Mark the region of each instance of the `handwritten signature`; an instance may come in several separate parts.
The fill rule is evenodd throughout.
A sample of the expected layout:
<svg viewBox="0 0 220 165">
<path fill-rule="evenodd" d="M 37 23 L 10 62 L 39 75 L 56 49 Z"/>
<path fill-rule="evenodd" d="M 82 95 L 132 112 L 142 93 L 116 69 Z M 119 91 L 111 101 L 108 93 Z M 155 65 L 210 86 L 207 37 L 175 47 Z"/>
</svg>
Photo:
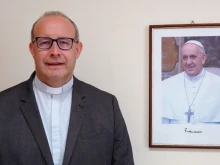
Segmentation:
<svg viewBox="0 0 220 165">
<path fill-rule="evenodd" d="M 195 131 L 191 130 L 187 129 L 189 128 L 185 128 L 185 133 L 202 133 L 202 131 L 196 131 L 194 130 Z"/>
</svg>

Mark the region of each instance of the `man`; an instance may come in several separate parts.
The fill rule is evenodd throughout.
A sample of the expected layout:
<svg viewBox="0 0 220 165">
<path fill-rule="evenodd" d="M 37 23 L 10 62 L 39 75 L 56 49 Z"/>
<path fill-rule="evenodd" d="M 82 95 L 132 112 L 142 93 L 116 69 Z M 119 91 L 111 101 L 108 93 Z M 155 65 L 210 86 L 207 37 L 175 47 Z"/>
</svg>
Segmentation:
<svg viewBox="0 0 220 165">
<path fill-rule="evenodd" d="M 79 33 L 76 24 L 61 12 L 47 12 L 35 22 L 32 28 L 31 35 L 31 41 L 29 48 L 35 62 L 35 72 L 31 75 L 30 79 L 0 93 L 0 165 L 13 165 L 17 164 L 22 165 L 79 165 L 134 165 L 131 146 L 126 126 L 117 102 L 116 98 L 112 95 L 98 89 L 79 80 L 73 76 L 73 72 L 76 60 L 80 55 L 82 48 L 82 44 L 79 40 Z"/>
<path fill-rule="evenodd" d="M 203 45 L 199 42 L 195 40 L 190 40 L 183 45 L 181 51 L 181 56 L 182 66 L 185 71 L 163 81 L 162 82 L 162 124 L 186 124 L 190 123 L 194 124 L 198 123 L 215 124 L 220 124 L 220 77 L 207 71 L 203 66 L 207 58 Z"/>
</svg>

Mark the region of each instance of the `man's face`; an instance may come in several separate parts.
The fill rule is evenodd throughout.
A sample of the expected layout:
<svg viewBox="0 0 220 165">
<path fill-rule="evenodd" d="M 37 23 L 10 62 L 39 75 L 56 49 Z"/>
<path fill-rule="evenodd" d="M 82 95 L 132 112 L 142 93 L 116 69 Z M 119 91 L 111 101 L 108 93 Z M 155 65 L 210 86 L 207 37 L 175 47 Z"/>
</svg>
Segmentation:
<svg viewBox="0 0 220 165">
<path fill-rule="evenodd" d="M 193 44 L 187 44 L 182 47 L 181 56 L 183 68 L 187 75 L 191 76 L 195 76 L 199 74 L 201 72 L 203 65 L 205 62 L 207 57 L 206 54 L 201 54 L 197 45 Z"/>
<path fill-rule="evenodd" d="M 34 59 L 35 63 L 36 70 L 36 74 L 40 80 L 50 86 L 48 82 L 55 81 L 60 81 L 65 83 L 69 81 L 73 75 L 73 71 L 75 66 L 76 60 L 79 56 L 82 48 L 82 44 L 74 42 L 72 48 L 68 50 L 61 50 L 58 46 L 56 42 L 53 43 L 50 49 L 46 50 L 42 50 L 37 47 L 37 43 L 35 42 L 29 44 L 30 51 Z M 36 25 L 34 31 L 34 37 L 49 37 L 55 39 L 62 37 L 75 38 L 75 30 L 73 26 L 70 21 L 63 17 L 59 16 L 48 16 L 39 20 Z"/>
</svg>

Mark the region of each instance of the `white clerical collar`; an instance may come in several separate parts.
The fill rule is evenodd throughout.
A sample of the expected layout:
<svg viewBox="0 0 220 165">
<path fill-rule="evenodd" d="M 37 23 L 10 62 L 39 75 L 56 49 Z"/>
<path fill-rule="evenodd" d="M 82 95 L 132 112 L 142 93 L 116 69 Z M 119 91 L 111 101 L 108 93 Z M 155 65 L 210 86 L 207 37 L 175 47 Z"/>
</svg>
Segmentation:
<svg viewBox="0 0 220 165">
<path fill-rule="evenodd" d="M 194 76 L 190 76 L 185 73 L 187 72 L 184 72 L 185 77 L 189 80 L 194 81 L 196 81 L 200 79 L 204 76 L 206 71 L 205 70 L 203 67 L 202 70 L 198 75 Z"/>
<path fill-rule="evenodd" d="M 57 88 L 54 88 L 47 85 L 41 81 L 39 80 L 37 76 L 35 76 L 33 83 L 37 89 L 38 88 L 41 91 L 45 93 L 52 94 L 57 95 L 55 94 L 60 94 L 64 93 L 68 91 L 72 88 L 74 80 L 73 81 L 73 77 L 72 76 L 71 80 L 62 86 Z"/>
</svg>

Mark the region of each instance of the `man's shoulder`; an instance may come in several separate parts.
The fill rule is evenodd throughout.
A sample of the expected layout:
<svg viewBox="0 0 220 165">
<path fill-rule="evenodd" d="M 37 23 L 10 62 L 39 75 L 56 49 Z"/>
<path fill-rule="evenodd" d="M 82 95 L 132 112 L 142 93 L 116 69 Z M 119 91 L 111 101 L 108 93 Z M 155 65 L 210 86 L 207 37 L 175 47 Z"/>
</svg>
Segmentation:
<svg viewBox="0 0 220 165">
<path fill-rule="evenodd" d="M 85 94 L 93 96 L 108 97 L 112 97 L 114 96 L 110 93 L 95 86 L 90 84 L 78 79 L 76 79 L 77 83 L 76 81 L 77 85 L 76 83 L 77 87 L 76 87 L 78 91 L 79 89 L 81 93 L 85 93 Z"/>
<path fill-rule="evenodd" d="M 80 80 L 78 80 L 74 82 L 73 91 L 74 93 L 74 91 L 86 99 L 89 104 L 95 106 L 103 107 L 102 109 L 103 113 L 107 107 L 112 107 L 113 103 L 118 100 L 117 99 L 114 95 L 98 88 L 92 85 Z"/>
<path fill-rule="evenodd" d="M 25 88 L 26 82 L 28 81 L 24 81 L 20 83 L 8 88 L 3 90 L 4 91 L 0 91 L 0 99 L 8 97 L 13 97 L 19 95 Z"/>
<path fill-rule="evenodd" d="M 162 81 L 162 84 L 170 84 L 175 83 L 179 81 L 183 81 L 182 80 L 184 73 L 185 72 L 182 72 L 178 74 L 168 78 Z"/>
<path fill-rule="evenodd" d="M 208 71 L 206 71 L 206 75 L 205 78 L 206 82 L 213 86 L 218 87 L 220 83 L 220 76 L 215 74 Z"/>
<path fill-rule="evenodd" d="M 208 76 L 213 77 L 217 79 L 220 79 L 220 76 L 216 74 L 209 71 L 206 71 L 208 75 Z"/>
</svg>

